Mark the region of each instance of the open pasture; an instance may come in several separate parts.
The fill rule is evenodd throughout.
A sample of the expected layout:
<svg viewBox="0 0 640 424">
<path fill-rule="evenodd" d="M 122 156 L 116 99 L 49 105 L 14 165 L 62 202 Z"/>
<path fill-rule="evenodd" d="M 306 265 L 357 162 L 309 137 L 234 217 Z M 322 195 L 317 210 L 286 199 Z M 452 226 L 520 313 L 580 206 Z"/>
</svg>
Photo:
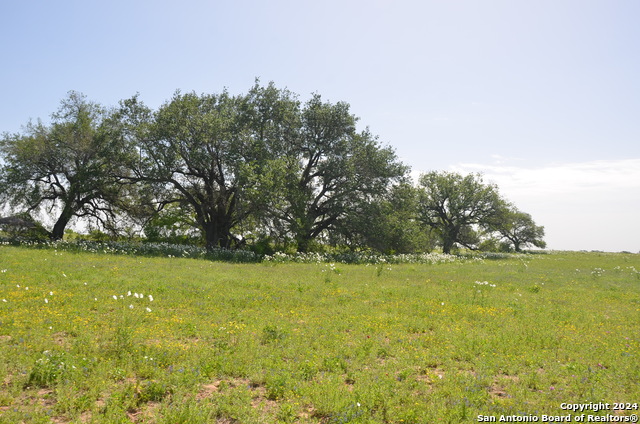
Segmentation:
<svg viewBox="0 0 640 424">
<path fill-rule="evenodd" d="M 640 255 L 560 252 L 492 260 L 466 260 L 434 265 L 404 264 L 385 265 L 303 264 L 234 264 L 194 259 L 154 258 L 40 250 L 2 246 L 0 252 L 0 423 L 142 423 L 436 423 L 477 422 L 477 416 L 569 414 L 560 408 L 561 403 L 616 402 L 640 403 Z M 616 411 L 624 416 L 639 411 Z"/>
</svg>

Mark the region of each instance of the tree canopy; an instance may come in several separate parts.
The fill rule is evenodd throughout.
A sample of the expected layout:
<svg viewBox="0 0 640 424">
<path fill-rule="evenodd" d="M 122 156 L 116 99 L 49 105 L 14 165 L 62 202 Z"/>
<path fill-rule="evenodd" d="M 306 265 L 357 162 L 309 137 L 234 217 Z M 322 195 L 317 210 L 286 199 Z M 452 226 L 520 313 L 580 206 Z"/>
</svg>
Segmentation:
<svg viewBox="0 0 640 424">
<path fill-rule="evenodd" d="M 492 229 L 498 233 L 501 238 L 507 241 L 511 244 L 516 252 L 520 252 L 522 247 L 533 246 L 540 248 L 545 248 L 546 244 L 544 240 L 544 227 L 536 225 L 530 214 L 519 211 L 514 205 L 506 205 L 500 210 L 498 219 L 493 223 Z"/>
<path fill-rule="evenodd" d="M 52 115 L 52 125 L 46 125 L 39 121 L 35 123 L 31 122 L 26 126 L 24 134 L 5 134 L 0 141 L 0 152 L 6 164 L 0 170 L 0 198 L 16 207 L 31 212 L 45 206 L 53 218 L 54 224 L 50 234 L 51 239 L 61 239 L 70 220 L 75 217 L 89 217 L 99 221 L 106 227 L 115 216 L 115 209 L 123 187 L 119 182 L 117 169 L 121 166 L 123 148 L 111 130 L 108 112 L 101 106 L 88 100 L 80 93 L 70 92 L 67 98 L 62 101 L 59 110 Z"/>
<path fill-rule="evenodd" d="M 4 134 L 0 139 L 0 198 L 12 214 L 31 219 L 45 214 L 50 225 L 49 238 L 60 240 L 72 219 L 81 219 L 115 235 L 132 228 L 150 240 L 192 241 L 199 236 L 208 249 L 276 244 L 306 251 L 329 245 L 391 253 L 425 252 L 439 245 L 448 254 L 456 245 L 476 249 L 489 239 L 510 243 L 517 252 L 526 246 L 544 247 L 544 228 L 536 225 L 530 216 L 502 199 L 495 184 L 485 184 L 480 174 L 461 175 L 449 172 L 430 172 L 421 176 L 416 187 L 411 181 L 408 167 L 401 163 L 392 147 L 382 144 L 368 128 L 358 130 L 358 120 L 346 102 L 331 103 L 315 93 L 304 103 L 291 91 L 257 81 L 246 94 L 232 95 L 226 90 L 216 94 L 176 93 L 156 110 L 145 105 L 137 95 L 121 101 L 117 108 L 109 109 L 87 100 L 83 95 L 71 91 L 49 123 L 30 122 L 20 134 Z"/>
<path fill-rule="evenodd" d="M 381 146 L 368 130 L 356 132 L 356 117 L 351 114 L 346 103 L 331 104 L 323 101 L 319 95 L 314 95 L 300 113 L 300 127 L 297 135 L 285 154 L 289 166 L 286 171 L 286 177 L 280 200 L 274 204 L 278 206 L 272 209 L 274 219 L 282 222 L 286 232 L 294 238 L 299 250 L 307 251 L 310 242 L 327 230 L 335 229 L 341 220 L 350 219 L 352 215 L 366 204 L 381 196 L 396 182 L 405 175 L 407 168 L 399 163 L 392 149 Z"/>
<path fill-rule="evenodd" d="M 470 248 L 478 240 L 474 227 L 487 228 L 497 219 L 503 202 L 499 195 L 497 187 L 493 184 L 485 184 L 481 175 L 477 174 L 462 175 L 450 172 L 430 172 L 421 176 L 419 181 L 420 189 L 419 212 L 421 221 L 435 232 L 441 241 L 443 252 L 449 254 L 456 243 Z"/>
</svg>

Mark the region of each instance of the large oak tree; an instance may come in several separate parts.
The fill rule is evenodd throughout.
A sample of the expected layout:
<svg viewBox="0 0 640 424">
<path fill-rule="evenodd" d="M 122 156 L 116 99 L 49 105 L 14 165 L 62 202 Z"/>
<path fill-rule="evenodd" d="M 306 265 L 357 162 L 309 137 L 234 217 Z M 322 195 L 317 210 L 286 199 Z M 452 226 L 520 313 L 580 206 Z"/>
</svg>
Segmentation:
<svg viewBox="0 0 640 424">
<path fill-rule="evenodd" d="M 184 212 L 184 219 L 202 232 L 208 249 L 232 247 L 237 238 L 233 230 L 259 208 L 263 208 L 272 186 L 269 178 L 281 144 L 286 141 L 288 132 L 287 119 L 296 106 L 287 93 L 272 86 L 261 87 L 257 83 L 247 95 L 231 96 L 226 90 L 220 94 L 177 93 L 154 113 L 135 98 L 122 102 L 120 112 L 123 132 L 137 154 L 131 157 L 129 163 L 132 170 L 131 180 L 151 185 L 156 193 L 153 200 L 161 210 L 164 205 L 175 204 Z"/>
<path fill-rule="evenodd" d="M 543 240 L 545 234 L 544 227 L 536 225 L 530 214 L 519 211 L 514 205 L 506 205 L 500 212 L 497 221 L 492 225 L 492 229 L 498 233 L 502 238 L 512 245 L 516 252 L 520 252 L 523 247 L 532 246 L 540 248 L 545 248 L 547 243 Z"/>
<path fill-rule="evenodd" d="M 349 112 L 349 105 L 343 102 L 334 103 L 324 102 L 317 93 L 301 108 L 298 136 L 293 138 L 284 153 L 289 166 L 286 170 L 287 176 L 279 199 L 271 209 L 277 221 L 281 223 L 285 233 L 293 237 L 300 251 L 308 251 L 311 243 L 325 232 L 336 228 L 342 220 L 348 220 L 350 216 L 362 209 L 366 203 L 375 201 L 406 174 L 407 168 L 398 161 L 394 151 L 389 147 L 383 147 L 368 130 L 356 131 L 357 118 Z"/>
<path fill-rule="evenodd" d="M 74 217 L 90 217 L 108 226 L 116 215 L 114 207 L 122 196 L 123 187 L 119 182 L 122 147 L 113 132 L 108 112 L 98 104 L 90 102 L 80 93 L 71 92 L 62 102 L 58 111 L 52 115 L 52 122 L 49 126 L 40 121 L 27 124 L 22 134 L 4 134 L 0 142 L 0 153 L 5 163 L 0 170 L 0 198 L 14 207 L 32 214 L 46 207 L 52 218 L 53 226 L 50 232 L 50 239 L 62 239 L 66 227 Z"/>
<path fill-rule="evenodd" d="M 421 190 L 419 204 L 419 216 L 423 224 L 431 228 L 440 239 L 443 251 L 448 254 L 456 244 L 461 244 L 471 248 L 471 241 L 476 241 L 475 227 L 487 228 L 498 219 L 498 215 L 501 210 L 503 202 L 499 195 L 497 185 L 484 183 L 481 175 L 477 174 L 462 175 L 457 173 L 447 172 L 431 172 L 420 176 L 419 185 Z"/>
</svg>

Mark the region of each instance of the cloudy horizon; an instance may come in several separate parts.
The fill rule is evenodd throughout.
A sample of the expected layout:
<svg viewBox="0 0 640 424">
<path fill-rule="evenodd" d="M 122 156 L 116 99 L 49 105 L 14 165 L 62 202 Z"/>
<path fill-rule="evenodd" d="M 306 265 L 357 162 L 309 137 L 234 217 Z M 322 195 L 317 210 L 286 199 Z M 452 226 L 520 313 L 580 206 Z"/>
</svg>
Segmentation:
<svg viewBox="0 0 640 424">
<path fill-rule="evenodd" d="M 503 196 L 523 211 L 531 214 L 537 224 L 545 226 L 547 248 L 553 250 L 591 250 L 617 252 L 621 251 L 640 252 L 640 240 L 629 235 L 640 234 L 640 222 L 637 218 L 637 212 L 640 208 L 640 159 L 596 160 L 582 162 L 554 163 L 537 167 L 528 166 L 517 159 L 496 158 L 493 164 L 462 163 L 451 166 L 448 170 L 463 173 L 482 173 L 485 182 L 495 183 Z"/>
</svg>

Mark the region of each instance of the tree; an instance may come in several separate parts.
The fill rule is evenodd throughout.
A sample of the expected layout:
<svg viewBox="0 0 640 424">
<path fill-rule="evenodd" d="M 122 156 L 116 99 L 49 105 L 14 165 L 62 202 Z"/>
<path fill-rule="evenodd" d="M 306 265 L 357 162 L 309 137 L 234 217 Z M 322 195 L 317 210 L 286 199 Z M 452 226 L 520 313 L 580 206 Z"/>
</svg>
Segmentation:
<svg viewBox="0 0 640 424">
<path fill-rule="evenodd" d="M 532 245 L 541 248 L 546 248 L 546 243 L 544 240 L 544 227 L 536 225 L 530 214 L 519 211 L 513 205 L 507 205 L 500 211 L 497 221 L 491 226 L 498 234 L 512 244 L 516 252 L 520 252 L 522 247 Z"/>
<path fill-rule="evenodd" d="M 54 240 L 62 239 L 66 227 L 73 217 L 91 217 L 107 227 L 116 214 L 114 208 L 121 194 L 122 187 L 117 177 L 122 147 L 110 129 L 107 111 L 98 104 L 90 102 L 80 93 L 70 92 L 67 98 L 62 101 L 59 110 L 52 115 L 52 125 L 46 125 L 39 121 L 27 125 L 24 134 L 5 134 L 0 141 L 0 153 L 5 163 L 0 172 L 0 198 L 17 208 L 32 213 L 43 207 L 56 214 L 50 236 Z"/>
<path fill-rule="evenodd" d="M 268 191 L 269 164 L 278 148 L 274 148 L 286 132 L 284 117 L 292 107 L 287 93 L 281 92 L 271 85 L 264 88 L 257 84 L 246 96 L 231 96 L 226 90 L 220 94 L 202 95 L 177 93 L 154 113 L 135 98 L 122 102 L 120 112 L 123 132 L 138 152 L 137 157 L 131 157 L 129 163 L 132 170 L 132 180 L 153 185 L 157 194 L 155 200 L 160 209 L 169 204 L 177 204 L 185 211 L 184 219 L 203 233 L 208 250 L 218 247 L 231 248 L 237 239 L 232 230 L 264 204 Z"/>
<path fill-rule="evenodd" d="M 341 220 L 334 235 L 341 242 L 353 248 L 369 248 L 384 254 L 410 253 L 430 251 L 434 248 L 433 241 L 428 232 L 423 227 L 418 219 L 418 190 L 407 181 L 393 186 L 385 193 L 371 202 L 364 204 L 362 208 L 349 214 L 346 219 Z"/>
<path fill-rule="evenodd" d="M 292 137 L 289 145 L 285 147 L 286 160 L 288 164 L 287 175 L 280 199 L 272 209 L 272 216 L 296 242 L 299 251 L 307 251 L 312 241 L 328 230 L 335 229 L 340 220 L 347 219 L 350 213 L 357 211 L 365 204 L 386 192 L 394 181 L 399 181 L 406 173 L 407 168 L 399 162 L 391 148 L 381 146 L 368 130 L 356 132 L 357 118 L 350 113 L 348 104 L 341 102 L 334 104 L 323 102 L 320 96 L 316 94 L 305 105 L 300 115 L 300 125 L 298 137 Z"/>
<path fill-rule="evenodd" d="M 466 176 L 450 172 L 430 172 L 421 176 L 419 182 L 421 190 L 419 204 L 419 214 L 421 222 L 432 229 L 441 240 L 443 252 L 449 254 L 456 243 L 472 248 L 479 240 L 476 229 L 490 226 L 494 222 L 503 203 L 498 193 L 497 185 L 483 183 L 481 174 L 470 174 Z"/>
</svg>

